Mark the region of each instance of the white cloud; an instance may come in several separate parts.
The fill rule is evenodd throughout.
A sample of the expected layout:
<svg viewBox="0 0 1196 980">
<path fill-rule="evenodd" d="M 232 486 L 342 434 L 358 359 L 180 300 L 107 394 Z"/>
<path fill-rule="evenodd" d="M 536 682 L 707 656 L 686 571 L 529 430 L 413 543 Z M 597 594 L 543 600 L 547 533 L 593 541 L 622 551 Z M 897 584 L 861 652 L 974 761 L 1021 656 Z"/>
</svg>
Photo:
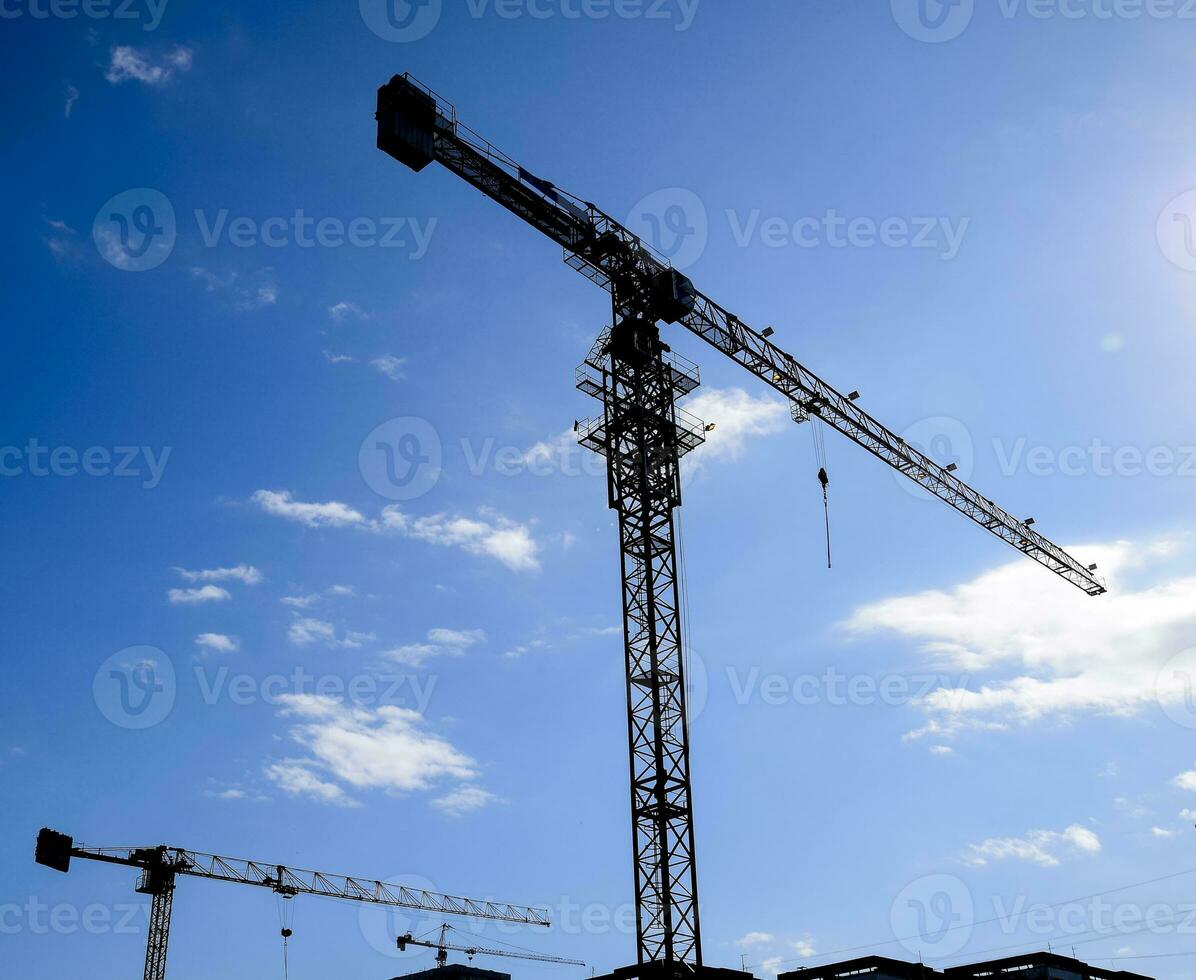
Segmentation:
<svg viewBox="0 0 1196 980">
<path fill-rule="evenodd" d="M 218 653 L 235 653 L 239 648 L 239 641 L 234 637 L 216 633 L 201 633 L 196 638 L 196 644 L 203 649 Z"/>
<path fill-rule="evenodd" d="M 1196 769 L 1183 772 L 1179 774 L 1172 780 L 1172 784 L 1178 788 L 1190 791 L 1196 791 Z"/>
<path fill-rule="evenodd" d="M 457 817 L 482 808 L 499 800 L 496 796 L 483 788 L 471 785 L 463 785 L 440 797 L 436 798 L 431 801 L 432 806 L 451 816 Z"/>
<path fill-rule="evenodd" d="M 180 46 L 160 57 L 155 58 L 131 46 L 114 46 L 110 52 L 110 61 L 104 76 L 111 84 L 119 84 L 125 81 L 134 80 L 153 86 L 165 83 L 177 72 L 186 72 L 192 67 L 193 55 L 192 50 Z"/>
<path fill-rule="evenodd" d="M 64 117 L 70 119 L 74 106 L 80 95 L 79 90 L 73 85 L 68 84 L 66 87 L 66 97 L 64 107 Z"/>
<path fill-rule="evenodd" d="M 199 588 L 189 588 L 185 589 L 177 588 L 171 589 L 167 592 L 170 603 L 175 604 L 199 604 L 209 602 L 225 601 L 231 599 L 231 594 L 223 588 L 213 585 L 206 585 Z"/>
<path fill-rule="evenodd" d="M 361 513 L 345 504 L 335 501 L 324 503 L 306 503 L 295 500 L 291 492 L 259 490 L 251 497 L 266 513 L 313 527 L 367 526 L 369 523 Z"/>
<path fill-rule="evenodd" d="M 343 322 L 351 318 L 364 321 L 369 319 L 369 315 L 355 304 L 347 301 L 341 301 L 328 308 L 328 313 L 333 320 L 339 323 Z"/>
<path fill-rule="evenodd" d="M 308 608 L 320 600 L 319 594 L 311 594 L 309 595 L 285 596 L 279 601 L 283 604 L 293 608 L 304 609 Z"/>
<path fill-rule="evenodd" d="M 1030 561 L 1018 558 L 949 591 L 934 590 L 880 601 L 857 609 L 842 628 L 857 637 L 889 631 L 916 643 L 932 662 L 980 679 L 934 690 L 918 704 L 929 718 L 926 725 L 906 737 L 950 736 L 964 727 L 998 732 L 1014 722 L 1026 724 L 1045 717 L 1087 713 L 1127 716 L 1157 705 L 1182 704 L 1185 693 L 1183 672 L 1161 670 L 1184 647 L 1196 627 L 1196 577 L 1165 575 L 1158 566 L 1181 553 L 1179 541 L 1167 540 L 1139 546 L 1126 542 L 1078 549 L 1087 558 L 1096 558 L 1110 581 L 1110 594 L 1092 599 Z M 1143 586 L 1137 583 L 1149 574 L 1154 580 Z"/>
<path fill-rule="evenodd" d="M 444 780 L 471 781 L 477 776 L 477 763 L 441 737 L 429 731 L 422 716 L 416 711 L 387 704 L 374 709 L 346 705 L 332 698 L 303 694 L 282 695 L 282 716 L 297 719 L 289 733 L 291 740 L 308 751 L 308 758 L 286 760 L 267 767 L 266 774 L 288 793 L 313 797 L 321 802 L 352 806 L 344 787 L 356 790 L 381 790 L 393 793 L 407 793 L 431 790 Z"/>
<path fill-rule="evenodd" d="M 1155 826 L 1151 831 L 1152 835 L 1157 838 L 1171 838 L 1177 836 L 1177 831 L 1165 829 Z"/>
<path fill-rule="evenodd" d="M 350 506 L 341 502 L 309 503 L 296 500 L 290 491 L 257 490 L 251 498 L 266 513 L 312 527 L 354 527 L 377 533 L 391 533 L 443 547 L 457 547 L 471 554 L 493 557 L 515 571 L 534 571 L 540 568 L 538 557 L 539 546 L 532 536 L 529 526 L 511 520 L 489 508 L 479 509 L 477 517 L 440 514 L 423 517 L 413 517 L 406 514 L 396 505 L 386 506 L 376 522 Z"/>
<path fill-rule="evenodd" d="M 405 376 L 403 370 L 406 360 L 390 354 L 385 354 L 371 360 L 371 365 L 380 373 L 394 381 L 404 380 Z"/>
<path fill-rule="evenodd" d="M 944 745 L 934 745 L 930 747 L 929 751 L 933 754 L 943 757 L 949 756 L 954 754 L 954 750 L 952 747 Z"/>
<path fill-rule="evenodd" d="M 403 513 L 396 504 L 385 508 L 382 514 L 382 527 L 407 537 L 444 547 L 458 547 L 471 554 L 488 556 L 496 559 L 515 571 L 536 571 L 540 566 L 537 556 L 538 547 L 527 525 L 519 524 L 489 509 L 482 509 L 477 518 L 439 514 L 427 517 L 413 518 Z"/>
<path fill-rule="evenodd" d="M 425 643 L 410 644 L 385 652 L 383 656 L 398 663 L 414 667 L 422 666 L 429 659 L 444 656 L 460 657 L 471 647 L 483 642 L 486 638 L 485 632 L 479 629 L 462 631 L 442 628 L 435 628 L 428 631 Z"/>
<path fill-rule="evenodd" d="M 322 352 L 323 356 L 328 363 L 336 365 L 347 363 L 351 363 L 355 360 L 352 356 L 345 354 L 337 354 L 326 350 Z"/>
<path fill-rule="evenodd" d="M 787 405 L 778 399 L 766 396 L 757 398 L 738 388 L 723 389 L 703 389 L 683 404 L 684 410 L 706 423 L 715 425 L 715 429 L 707 434 L 705 444 L 693 453 L 692 459 L 697 464 L 718 460 L 734 460 L 741 456 L 749 439 L 779 433 L 792 423 Z"/>
<path fill-rule="evenodd" d="M 313 771 L 309 762 L 302 760 L 289 760 L 269 765 L 265 769 L 265 775 L 289 795 L 310 797 L 318 802 L 346 807 L 359 806 L 357 802 L 349 798 L 339 786 L 319 778 Z"/>
<path fill-rule="evenodd" d="M 198 582 L 208 582 L 237 581 L 247 585 L 257 585 L 264 579 L 261 573 L 255 566 L 242 564 L 234 567 L 221 568 L 193 571 L 181 568 L 174 569 L 185 581 Z"/>
<path fill-rule="evenodd" d="M 735 940 L 735 944 L 741 947 L 746 947 L 771 943 L 775 941 L 775 937 L 769 933 L 756 931 L 752 931 Z"/>
<path fill-rule="evenodd" d="M 1191 821 L 1196 821 L 1196 810 L 1188 808 L 1184 808 L 1179 815 L 1180 819 Z"/>
<path fill-rule="evenodd" d="M 328 594 L 340 597 L 352 596 L 356 595 L 354 587 L 343 585 L 333 585 L 326 590 Z"/>
<path fill-rule="evenodd" d="M 791 944 L 799 957 L 806 958 L 816 955 L 816 950 L 813 944 L 808 940 L 797 940 Z"/>
<path fill-rule="evenodd" d="M 297 617 L 291 624 L 288 630 L 288 638 L 294 645 L 305 646 L 318 643 L 333 648 L 359 648 L 363 643 L 376 639 L 373 633 L 347 631 L 340 635 L 333 624 L 310 617 Z"/>
<path fill-rule="evenodd" d="M 1033 863 L 1043 867 L 1056 867 L 1061 863 L 1057 852 L 1061 848 L 1074 852 L 1089 854 L 1100 853 L 1101 842 L 1095 833 L 1077 824 L 1073 824 L 1061 832 L 1039 830 L 1031 831 L 1023 838 L 990 838 L 979 844 L 968 845 L 968 851 L 964 858 L 967 863 L 979 867 L 985 866 L 992 862 L 1011 860 Z"/>
</svg>

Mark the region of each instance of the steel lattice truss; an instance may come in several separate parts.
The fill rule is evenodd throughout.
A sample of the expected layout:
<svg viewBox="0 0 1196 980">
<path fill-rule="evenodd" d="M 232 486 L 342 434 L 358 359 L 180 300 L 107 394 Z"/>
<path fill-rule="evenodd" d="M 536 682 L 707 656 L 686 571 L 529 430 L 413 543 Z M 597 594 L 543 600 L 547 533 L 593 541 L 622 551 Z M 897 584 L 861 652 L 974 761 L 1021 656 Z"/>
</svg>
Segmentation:
<svg viewBox="0 0 1196 980">
<path fill-rule="evenodd" d="M 166 861 L 176 874 L 265 887 L 285 895 L 303 894 L 440 913 L 542 926 L 549 926 L 548 909 L 451 896 L 374 880 L 290 868 L 285 866 L 202 853 L 178 848 L 94 848 L 81 845 L 74 848 L 74 856 L 142 867 L 148 861 Z"/>
<path fill-rule="evenodd" d="M 144 980 L 165 980 L 174 887 L 172 883 L 168 888 L 154 894 L 152 898 L 148 930 L 144 975 Z"/>
<path fill-rule="evenodd" d="M 656 329 L 632 318 L 605 332 L 579 373 L 579 388 L 603 401 L 603 415 L 583 428 L 580 442 L 607 457 L 610 506 L 618 512 L 621 553 L 638 947 L 641 962 L 672 961 L 701 964 L 701 952 L 689 766 L 684 655 L 678 599 L 677 559 L 673 510 L 680 504 L 679 457 L 703 442 L 702 426 L 675 408 L 675 400 L 698 386 L 697 374 L 687 373 L 678 359 L 665 359 Z"/>
</svg>

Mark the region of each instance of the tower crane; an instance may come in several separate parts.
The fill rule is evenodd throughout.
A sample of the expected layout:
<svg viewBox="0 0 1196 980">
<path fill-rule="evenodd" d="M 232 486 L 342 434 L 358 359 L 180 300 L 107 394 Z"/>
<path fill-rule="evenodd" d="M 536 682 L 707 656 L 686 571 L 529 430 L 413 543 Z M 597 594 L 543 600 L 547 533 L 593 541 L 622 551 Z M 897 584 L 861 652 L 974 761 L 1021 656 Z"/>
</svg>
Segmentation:
<svg viewBox="0 0 1196 980">
<path fill-rule="evenodd" d="M 45 828 L 39 832 L 35 849 L 35 862 L 60 872 L 68 872 L 73 858 L 137 868 L 141 874 L 135 891 L 152 896 L 145 962 L 144 980 L 165 980 L 173 896 L 177 876 L 182 875 L 266 888 L 286 898 L 306 895 L 546 927 L 550 924 L 547 909 L 451 896 L 368 879 L 291 868 L 281 865 L 207 854 L 165 845 L 145 847 L 91 847 L 75 843 L 70 836 Z"/>
<path fill-rule="evenodd" d="M 660 324 L 678 325 L 739 364 L 787 399 L 794 422 L 822 421 L 1029 558 L 1094 597 L 1107 591 L 1094 566 L 1083 564 L 1033 528 L 1033 519 L 1019 520 L 954 475 L 955 465 L 941 466 L 859 407 L 857 391 L 844 395 L 771 341 L 772 327 L 758 332 L 695 287 L 694 283 L 627 228 L 595 206 L 526 169 L 458 119 L 455 106 L 405 73 L 378 89 L 377 147 L 417 173 L 436 161 L 563 248 L 565 263 L 611 294 L 612 319 L 577 372 L 577 388 L 602 402 L 601 414 L 577 426 L 579 443 L 607 459 L 608 505 L 617 512 L 621 558 L 638 962 L 615 976 L 682 976 L 703 970 L 696 871 L 674 509 L 681 505 L 679 460 L 704 442 L 706 427 L 676 404 L 700 384 L 698 366 L 673 354 L 661 335 Z"/>
<path fill-rule="evenodd" d="M 437 942 L 414 937 L 410 932 L 397 938 L 397 948 L 402 951 L 411 945 L 435 949 L 437 968 L 446 967 L 449 950 L 466 954 L 471 961 L 477 955 L 516 958 L 524 960 L 568 965 L 585 966 L 585 961 L 527 952 L 474 945 L 461 945 L 447 942 L 448 932 L 454 928 L 445 922 L 439 928 L 439 937 Z"/>
</svg>

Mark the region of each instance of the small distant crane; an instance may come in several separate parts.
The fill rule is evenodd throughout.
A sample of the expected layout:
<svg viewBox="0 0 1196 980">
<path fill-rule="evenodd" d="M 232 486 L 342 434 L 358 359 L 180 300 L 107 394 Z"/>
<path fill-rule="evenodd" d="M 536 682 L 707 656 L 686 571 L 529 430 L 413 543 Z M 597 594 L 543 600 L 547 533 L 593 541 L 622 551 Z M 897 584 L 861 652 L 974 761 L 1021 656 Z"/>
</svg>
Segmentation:
<svg viewBox="0 0 1196 980">
<path fill-rule="evenodd" d="M 439 928 L 439 937 L 437 942 L 414 937 L 410 932 L 398 938 L 397 943 L 399 950 L 404 951 L 410 945 L 435 949 L 437 968 L 444 968 L 447 964 L 448 954 L 450 950 L 466 954 L 471 961 L 475 955 L 506 957 L 566 965 L 585 966 L 585 961 L 509 949 L 499 949 L 474 945 L 460 945 L 447 942 L 447 934 L 451 931 L 457 931 L 449 923 L 443 923 Z"/>
<path fill-rule="evenodd" d="M 68 873 L 72 858 L 133 867 L 142 871 L 135 891 L 152 897 L 145 963 L 144 980 L 165 980 L 172 905 L 176 876 L 184 875 L 268 888 L 286 899 L 305 894 L 371 904 L 398 907 L 546 927 L 550 924 L 546 909 L 456 897 L 379 881 L 290 868 L 281 865 L 217 856 L 168 846 L 100 848 L 76 845 L 70 836 L 48 829 L 40 830 L 35 849 L 35 862 L 60 872 Z M 289 938 L 290 929 L 283 929 L 283 939 Z"/>
</svg>

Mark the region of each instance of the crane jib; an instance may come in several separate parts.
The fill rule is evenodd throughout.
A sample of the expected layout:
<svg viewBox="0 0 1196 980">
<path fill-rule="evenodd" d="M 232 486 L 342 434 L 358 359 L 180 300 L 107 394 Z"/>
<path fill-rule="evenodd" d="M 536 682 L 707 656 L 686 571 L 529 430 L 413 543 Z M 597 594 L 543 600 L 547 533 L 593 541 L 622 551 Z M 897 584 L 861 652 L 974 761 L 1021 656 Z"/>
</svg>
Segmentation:
<svg viewBox="0 0 1196 980">
<path fill-rule="evenodd" d="M 455 107 L 407 75 L 398 75 L 378 91 L 379 148 L 418 172 L 435 159 L 565 248 L 569 264 L 609 289 L 611 266 L 625 264 L 630 251 L 650 277 L 671 274 L 661 293 L 674 292 L 656 311 L 664 322 L 678 322 L 793 401 L 798 419 L 813 414 L 1011 546 L 1089 594 L 1101 595 L 1107 587 L 1092 565 L 1086 565 L 917 450 L 742 321 L 696 291 L 689 279 L 674 271 L 633 233 L 590 203 L 582 210 L 552 182 L 536 176 L 458 122 Z"/>
</svg>

